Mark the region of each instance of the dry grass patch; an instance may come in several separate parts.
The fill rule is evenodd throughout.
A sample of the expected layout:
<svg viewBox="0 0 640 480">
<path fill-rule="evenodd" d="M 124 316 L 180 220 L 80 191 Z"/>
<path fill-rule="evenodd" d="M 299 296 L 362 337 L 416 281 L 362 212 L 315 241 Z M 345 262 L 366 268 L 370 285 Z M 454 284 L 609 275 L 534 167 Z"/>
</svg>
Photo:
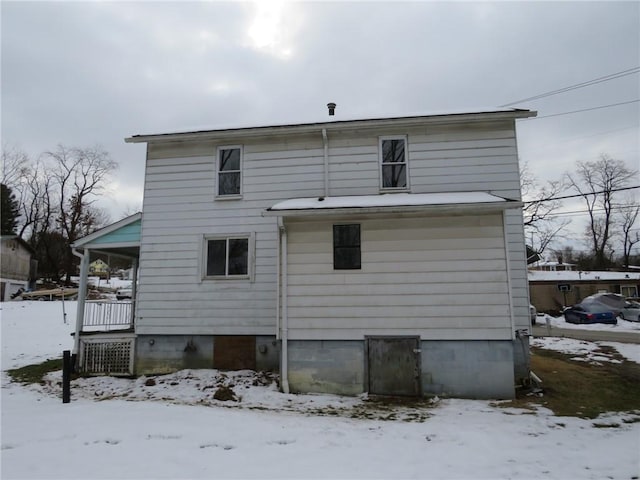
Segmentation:
<svg viewBox="0 0 640 480">
<path fill-rule="evenodd" d="M 585 362 L 569 360 L 576 354 L 567 355 L 556 351 L 532 347 L 531 368 L 542 380 L 543 396 L 528 395 L 524 391 L 513 401 L 501 405 L 522 407 L 532 403 L 544 406 L 552 410 L 556 415 L 595 418 L 599 415 L 608 412 L 629 412 L 640 411 L 640 367 L 637 363 L 626 361 L 619 363 L 603 362 L 600 366 Z"/>
</svg>

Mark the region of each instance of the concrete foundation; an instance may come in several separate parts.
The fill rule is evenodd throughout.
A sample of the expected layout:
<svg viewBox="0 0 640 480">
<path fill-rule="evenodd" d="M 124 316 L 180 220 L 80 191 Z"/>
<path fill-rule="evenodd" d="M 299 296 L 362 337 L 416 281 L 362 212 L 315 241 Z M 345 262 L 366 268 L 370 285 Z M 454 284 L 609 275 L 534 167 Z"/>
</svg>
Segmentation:
<svg viewBox="0 0 640 480">
<path fill-rule="evenodd" d="M 513 398 L 515 394 L 514 385 L 514 361 L 513 346 L 511 341 L 421 341 L 421 348 L 422 371 L 421 375 L 422 389 L 425 394 L 432 394 L 463 398 L 491 398 L 502 399 Z"/>
<path fill-rule="evenodd" d="M 136 348 L 135 371 L 136 375 L 144 375 L 169 373 L 184 369 L 208 369 L 215 368 L 214 361 L 215 335 L 139 335 L 136 340 Z M 277 371 L 279 367 L 280 349 L 280 343 L 272 336 L 257 336 L 256 341 L 256 369 L 264 371 Z"/>
<path fill-rule="evenodd" d="M 420 345 L 420 389 L 424 395 L 438 395 L 465 398 L 491 398 L 502 399 L 513 398 L 515 393 L 514 385 L 529 377 L 529 347 L 528 336 L 509 341 L 439 341 L 421 340 Z M 367 357 L 365 340 L 322 341 L 318 340 L 290 340 L 288 353 L 289 359 L 289 387 L 293 393 L 328 393 L 346 395 L 358 395 L 368 391 Z M 182 369 L 215 368 L 214 362 L 215 336 L 143 335 L 137 337 L 135 371 L 137 375 L 170 373 Z M 256 340 L 256 370 L 278 371 L 281 352 L 281 343 L 271 336 L 258 336 Z"/>
<path fill-rule="evenodd" d="M 364 375 L 365 357 L 364 341 L 288 341 L 289 371 L 288 375 L 290 390 L 295 393 L 329 393 L 345 395 L 357 395 L 365 392 L 365 379 Z"/>
<path fill-rule="evenodd" d="M 521 348 L 520 340 L 516 346 L 512 341 L 423 341 L 421 343 L 421 370 L 420 379 L 422 393 L 464 398 L 485 398 L 506 399 L 514 397 L 514 347 Z M 289 341 L 289 385 L 292 392 L 301 393 L 330 393 L 348 395 L 357 395 L 368 391 L 365 341 Z M 525 359 L 528 366 L 528 355 L 519 355 L 519 370 L 524 371 Z"/>
</svg>

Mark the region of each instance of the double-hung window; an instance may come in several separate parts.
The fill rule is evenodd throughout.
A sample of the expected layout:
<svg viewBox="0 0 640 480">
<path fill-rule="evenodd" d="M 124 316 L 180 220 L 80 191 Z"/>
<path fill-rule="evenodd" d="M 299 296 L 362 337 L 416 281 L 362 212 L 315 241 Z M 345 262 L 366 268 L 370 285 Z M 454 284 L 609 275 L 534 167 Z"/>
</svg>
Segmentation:
<svg viewBox="0 0 640 480">
<path fill-rule="evenodd" d="M 335 270 L 348 270 L 361 269 L 361 249 L 360 224 L 347 224 L 345 225 L 333 225 L 333 235 L 334 267 Z"/>
<path fill-rule="evenodd" d="M 216 171 L 217 175 L 217 197 L 234 196 L 236 197 L 241 195 L 241 180 L 242 148 L 239 146 L 231 146 L 229 147 L 219 147 L 217 151 Z"/>
<path fill-rule="evenodd" d="M 251 240 L 251 236 L 231 236 L 227 237 L 205 238 L 204 259 L 204 278 L 250 278 Z"/>
<path fill-rule="evenodd" d="M 381 171 L 380 176 L 382 189 L 397 190 L 406 190 L 409 188 L 408 169 L 407 140 L 407 136 L 396 136 L 392 137 L 380 137 L 379 149 L 380 153 L 380 165 Z"/>
</svg>

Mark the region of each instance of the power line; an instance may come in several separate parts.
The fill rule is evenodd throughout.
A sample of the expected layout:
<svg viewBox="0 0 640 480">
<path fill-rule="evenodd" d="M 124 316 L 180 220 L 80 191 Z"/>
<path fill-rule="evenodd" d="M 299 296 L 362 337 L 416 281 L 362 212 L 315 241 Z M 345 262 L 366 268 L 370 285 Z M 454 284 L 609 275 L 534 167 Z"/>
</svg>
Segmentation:
<svg viewBox="0 0 640 480">
<path fill-rule="evenodd" d="M 596 192 L 588 192 L 584 194 L 578 194 L 548 198 L 548 199 L 528 201 L 522 202 L 527 204 L 540 203 L 557 200 L 561 200 L 571 198 L 583 197 L 589 195 L 596 195 L 608 192 L 612 193 L 615 192 L 623 191 L 640 188 L 640 185 L 634 186 L 615 189 L 598 191 Z"/>
<path fill-rule="evenodd" d="M 547 214 L 546 216 L 551 217 L 571 216 L 576 215 L 586 215 L 590 213 L 589 210 L 584 209 L 580 210 L 567 211 L 559 212 L 555 212 Z M 616 206 L 611 209 L 614 210 L 619 211 L 622 210 L 626 210 L 636 208 L 636 205 L 619 205 L 621 206 Z M 591 212 L 596 213 L 603 212 L 606 210 L 603 208 L 599 208 L 591 210 Z"/>
<path fill-rule="evenodd" d="M 600 77 L 584 82 L 540 94 L 530 97 L 515 101 L 499 106 L 501 108 L 509 106 L 527 101 L 539 99 L 577 89 L 612 80 L 640 72 L 640 65 L 627 70 L 625 70 Z"/>
<path fill-rule="evenodd" d="M 595 110 L 614 107 L 633 103 L 640 102 L 640 99 L 637 99 L 629 101 L 606 105 L 584 109 L 548 115 L 537 117 L 532 117 L 524 119 L 521 119 L 521 121 L 542 119 L 547 118 L 565 115 L 578 113 Z"/>
</svg>

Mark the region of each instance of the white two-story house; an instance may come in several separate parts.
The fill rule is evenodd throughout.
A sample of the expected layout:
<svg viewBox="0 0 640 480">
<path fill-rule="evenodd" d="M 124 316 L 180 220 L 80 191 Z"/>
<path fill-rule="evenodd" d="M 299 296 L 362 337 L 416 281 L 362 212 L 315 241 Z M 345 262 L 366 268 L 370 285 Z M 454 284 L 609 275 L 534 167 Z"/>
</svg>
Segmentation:
<svg viewBox="0 0 640 480">
<path fill-rule="evenodd" d="M 131 220 L 141 223 L 136 261 L 140 265 L 131 338 L 134 374 L 162 373 L 184 368 L 279 369 L 283 391 L 413 395 L 432 394 L 471 397 L 512 398 L 515 384 L 529 376 L 528 342 L 529 304 L 515 120 L 536 115 L 528 110 L 500 109 L 462 113 L 339 121 L 131 136 L 126 142 L 147 143 L 143 214 Z M 81 240 L 75 246 L 80 249 L 91 246 Z"/>
</svg>

